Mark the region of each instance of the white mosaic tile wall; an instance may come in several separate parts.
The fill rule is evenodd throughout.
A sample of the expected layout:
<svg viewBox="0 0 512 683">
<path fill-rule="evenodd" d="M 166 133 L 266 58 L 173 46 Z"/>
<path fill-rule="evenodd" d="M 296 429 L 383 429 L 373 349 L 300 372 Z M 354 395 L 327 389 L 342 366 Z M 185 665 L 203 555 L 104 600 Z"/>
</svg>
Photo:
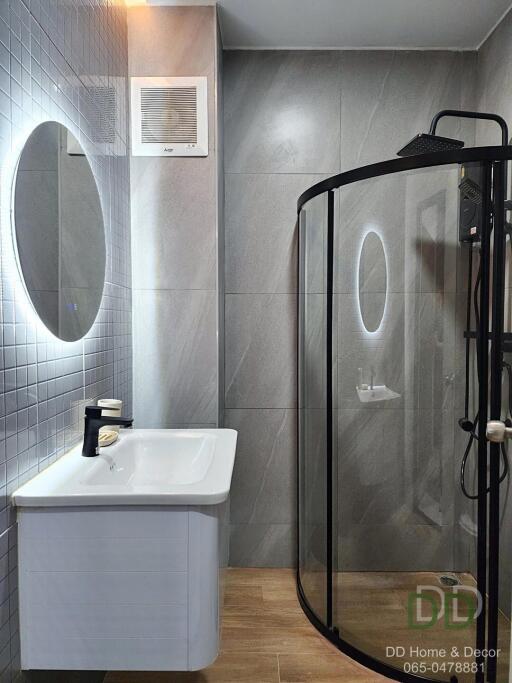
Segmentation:
<svg viewBox="0 0 512 683">
<path fill-rule="evenodd" d="M 129 166 L 127 154 L 127 53 L 126 12 L 120 0 L 0 0 L 0 207 L 1 229 L 0 301 L 0 683 L 15 681 L 19 672 L 19 642 L 17 603 L 15 515 L 8 498 L 16 487 L 55 460 L 82 437 L 77 402 L 113 396 L 123 399 L 127 416 L 132 411 L 131 286 L 129 198 Z M 15 263 L 11 239 L 9 205 L 13 171 L 22 143 L 37 124 L 51 118 L 67 125 L 88 152 L 99 187 L 104 214 L 107 249 L 106 283 L 101 308 L 94 326 L 82 341 L 65 344 L 54 338 L 39 321 L 28 302 Z"/>
</svg>

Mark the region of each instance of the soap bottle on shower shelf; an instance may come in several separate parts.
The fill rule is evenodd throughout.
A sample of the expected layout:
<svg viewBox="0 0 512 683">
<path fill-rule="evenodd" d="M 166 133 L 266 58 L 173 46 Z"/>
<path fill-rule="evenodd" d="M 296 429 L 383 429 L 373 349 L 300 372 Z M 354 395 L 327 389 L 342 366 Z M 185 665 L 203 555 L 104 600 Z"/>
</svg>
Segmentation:
<svg viewBox="0 0 512 683">
<path fill-rule="evenodd" d="M 363 382 L 363 370 L 362 368 L 358 368 L 359 378 L 359 382 L 357 388 L 357 389 L 362 390 L 368 390 L 368 385 Z"/>
</svg>

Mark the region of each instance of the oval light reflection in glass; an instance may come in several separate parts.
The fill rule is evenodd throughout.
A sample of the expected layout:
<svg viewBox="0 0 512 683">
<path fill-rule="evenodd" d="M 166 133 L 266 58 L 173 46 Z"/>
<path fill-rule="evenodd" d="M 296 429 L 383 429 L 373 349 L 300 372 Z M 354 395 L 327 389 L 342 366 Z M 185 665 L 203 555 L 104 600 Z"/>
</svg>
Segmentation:
<svg viewBox="0 0 512 683">
<path fill-rule="evenodd" d="M 358 298 L 361 320 L 367 332 L 374 333 L 378 331 L 382 323 L 385 309 L 387 292 L 387 266 L 384 248 L 381 237 L 373 230 L 369 230 L 363 240 L 360 251 L 358 269 Z"/>
</svg>

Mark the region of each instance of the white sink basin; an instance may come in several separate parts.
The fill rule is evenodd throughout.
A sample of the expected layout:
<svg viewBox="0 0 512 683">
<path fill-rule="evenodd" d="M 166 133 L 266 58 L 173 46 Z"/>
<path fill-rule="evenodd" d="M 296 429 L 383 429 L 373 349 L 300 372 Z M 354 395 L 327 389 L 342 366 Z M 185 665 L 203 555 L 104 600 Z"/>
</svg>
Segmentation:
<svg viewBox="0 0 512 683">
<path fill-rule="evenodd" d="M 87 458 L 81 455 L 81 445 L 77 446 L 48 468 L 14 492 L 14 503 L 18 506 L 125 505 L 146 505 L 150 504 L 173 505 L 209 505 L 221 503 L 228 498 L 234 462 L 237 432 L 227 429 L 171 430 L 121 430 L 119 439 L 114 445 L 102 448 L 98 456 Z"/>
</svg>

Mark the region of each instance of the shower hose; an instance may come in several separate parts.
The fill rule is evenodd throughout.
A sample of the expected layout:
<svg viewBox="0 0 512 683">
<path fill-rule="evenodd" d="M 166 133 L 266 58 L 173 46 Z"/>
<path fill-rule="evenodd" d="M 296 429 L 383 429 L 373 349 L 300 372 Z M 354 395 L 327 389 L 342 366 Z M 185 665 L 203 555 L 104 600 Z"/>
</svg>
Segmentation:
<svg viewBox="0 0 512 683">
<path fill-rule="evenodd" d="M 466 315 L 466 330 L 465 377 L 465 417 L 458 421 L 462 429 L 469 434 L 468 442 L 461 462 L 460 477 L 460 484 L 463 494 L 469 499 L 474 500 L 478 499 L 478 494 L 471 494 L 466 487 L 466 468 L 473 444 L 479 440 L 477 428 L 479 414 L 477 413 L 473 421 L 468 419 L 469 409 L 470 358 L 471 300 L 473 304 L 476 327 L 477 330 L 479 326 L 479 316 L 478 297 L 481 279 L 481 267 L 479 263 L 474 289 L 472 294 L 473 262 L 473 245 L 471 242 L 469 252 L 467 304 Z M 502 359 L 502 371 L 506 371 L 508 378 L 508 413 L 505 423 L 508 427 L 512 426 L 512 366 Z M 505 479 L 509 471 L 509 464 L 506 446 L 500 443 L 503 463 L 503 470 L 499 480 L 500 485 Z M 480 358 L 477 344 L 477 375 L 480 382 Z M 512 250 L 512 239 L 509 231 L 509 242 Z M 487 493 L 491 490 L 487 487 Z"/>
</svg>

